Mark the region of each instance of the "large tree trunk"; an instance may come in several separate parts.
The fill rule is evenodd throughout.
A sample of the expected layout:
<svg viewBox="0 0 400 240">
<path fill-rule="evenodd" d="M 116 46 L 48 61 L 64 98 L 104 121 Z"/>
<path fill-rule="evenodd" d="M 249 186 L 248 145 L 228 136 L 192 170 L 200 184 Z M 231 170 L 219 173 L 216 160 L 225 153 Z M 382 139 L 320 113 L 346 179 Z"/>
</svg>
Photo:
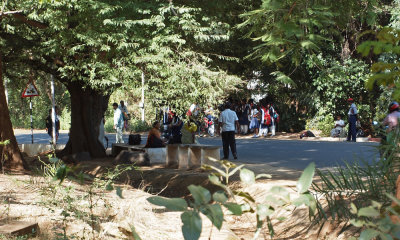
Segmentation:
<svg viewBox="0 0 400 240">
<path fill-rule="evenodd" d="M 6 100 L 5 91 L 2 72 L 2 57 L 0 52 L 0 141 L 2 142 L 9 139 L 10 143 L 5 146 L 0 146 L 0 161 L 5 160 L 4 165 L 0 165 L 0 168 L 13 171 L 20 171 L 28 168 L 28 166 L 24 160 L 19 149 L 13 130 L 12 124 L 10 118 L 8 107 Z"/>
<path fill-rule="evenodd" d="M 60 155 L 65 156 L 71 154 L 85 152 L 89 152 L 92 158 L 96 158 L 105 157 L 106 155 L 104 147 L 98 140 L 99 130 L 100 123 L 105 111 L 106 111 L 109 98 L 109 95 L 103 95 L 103 93 L 94 90 L 89 87 L 84 87 L 80 81 L 67 82 L 66 85 L 71 97 L 71 126 L 69 140 L 65 148 Z"/>
</svg>

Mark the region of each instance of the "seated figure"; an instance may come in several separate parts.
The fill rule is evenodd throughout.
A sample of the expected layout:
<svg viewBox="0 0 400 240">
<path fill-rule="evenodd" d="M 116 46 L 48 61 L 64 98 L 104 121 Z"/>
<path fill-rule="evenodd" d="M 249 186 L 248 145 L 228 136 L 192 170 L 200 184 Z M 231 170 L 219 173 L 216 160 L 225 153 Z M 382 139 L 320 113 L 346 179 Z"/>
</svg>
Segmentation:
<svg viewBox="0 0 400 240">
<path fill-rule="evenodd" d="M 153 127 L 149 132 L 145 148 L 158 148 L 165 147 L 165 143 L 164 142 L 161 138 L 160 127 L 160 122 L 157 121 L 153 123 Z"/>
<path fill-rule="evenodd" d="M 343 129 L 345 125 L 344 121 L 342 120 L 340 114 L 339 116 L 338 114 L 337 119 L 335 122 L 335 126 L 331 131 L 331 137 L 340 137 L 343 133 Z"/>
</svg>

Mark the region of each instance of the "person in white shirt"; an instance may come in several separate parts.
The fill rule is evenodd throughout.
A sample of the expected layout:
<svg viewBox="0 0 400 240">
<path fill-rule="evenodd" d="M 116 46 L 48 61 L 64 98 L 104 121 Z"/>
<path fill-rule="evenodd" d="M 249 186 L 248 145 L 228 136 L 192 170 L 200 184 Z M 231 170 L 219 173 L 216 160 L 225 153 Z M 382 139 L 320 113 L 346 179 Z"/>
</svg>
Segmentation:
<svg viewBox="0 0 400 240">
<path fill-rule="evenodd" d="M 342 120 L 340 114 L 339 116 L 338 114 L 337 119 L 335 122 L 335 126 L 331 131 L 331 137 L 336 137 L 340 136 L 342 132 L 345 125 L 344 121 Z"/>
<path fill-rule="evenodd" d="M 120 108 L 118 108 L 118 104 L 117 103 L 113 103 L 114 115 L 114 128 L 116 131 L 116 143 L 124 143 L 123 139 L 123 135 L 122 131 L 124 126 L 123 114 Z"/>
<path fill-rule="evenodd" d="M 349 127 L 348 131 L 347 140 L 348 142 L 353 141 L 351 142 L 356 142 L 356 135 L 357 131 L 356 128 L 356 124 L 358 120 L 358 110 L 355 104 L 354 105 L 354 101 L 351 97 L 350 99 L 349 97 L 348 102 L 350 104 L 350 108 L 348 113 L 349 119 Z"/>
<path fill-rule="evenodd" d="M 225 106 L 225 110 L 220 114 L 219 121 L 219 125 L 222 130 L 222 134 L 223 152 L 224 156 L 223 159 L 228 159 L 229 155 L 229 146 L 230 148 L 234 159 L 237 159 L 237 155 L 235 137 L 235 130 L 238 130 L 239 128 L 238 118 L 236 113 L 229 108 L 231 108 L 231 104 L 226 102 Z"/>
<path fill-rule="evenodd" d="M 124 101 L 120 101 L 120 105 L 118 107 L 121 111 L 123 115 L 123 119 L 124 123 L 123 128 L 124 129 L 127 131 L 128 131 L 128 120 L 129 120 L 127 107 L 126 106 L 124 103 Z"/>
</svg>

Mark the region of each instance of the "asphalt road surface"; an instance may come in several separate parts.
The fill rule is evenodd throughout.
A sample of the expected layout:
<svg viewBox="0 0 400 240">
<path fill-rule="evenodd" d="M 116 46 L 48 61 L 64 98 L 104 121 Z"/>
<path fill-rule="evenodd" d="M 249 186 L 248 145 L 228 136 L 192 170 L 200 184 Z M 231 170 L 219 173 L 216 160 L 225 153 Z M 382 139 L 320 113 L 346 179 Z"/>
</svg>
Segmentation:
<svg viewBox="0 0 400 240">
<path fill-rule="evenodd" d="M 252 139 L 237 139 L 237 143 L 238 161 L 250 164 L 267 164 L 276 167 L 288 168 L 296 170 L 302 170 L 311 162 L 315 162 L 317 167 L 322 168 L 329 168 L 344 164 L 344 161 L 351 161 L 358 159 L 372 163 L 377 159 L 378 155 L 376 148 L 377 143 L 332 142 L 297 140 Z M 34 143 L 48 143 L 50 139 L 48 135 L 44 132 L 34 132 Z M 31 136 L 29 132 L 18 132 L 17 130 L 16 135 L 19 144 L 31 142 Z M 220 138 L 200 138 L 199 143 L 204 144 L 223 146 Z M 68 140 L 68 133 L 61 133 L 59 139 L 59 144 L 65 144 Z M 115 134 L 107 134 L 110 141 L 109 146 L 115 141 Z M 128 143 L 128 136 L 124 134 L 124 141 Z M 145 136 L 142 136 L 142 144 L 146 141 Z M 229 159 L 233 160 L 231 154 Z"/>
</svg>

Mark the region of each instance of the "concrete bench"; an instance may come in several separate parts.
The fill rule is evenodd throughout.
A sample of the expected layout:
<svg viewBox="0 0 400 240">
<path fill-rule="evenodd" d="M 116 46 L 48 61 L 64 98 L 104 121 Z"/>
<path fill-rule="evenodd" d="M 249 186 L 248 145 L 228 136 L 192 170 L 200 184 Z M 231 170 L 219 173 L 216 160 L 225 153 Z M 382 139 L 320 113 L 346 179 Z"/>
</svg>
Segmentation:
<svg viewBox="0 0 400 240">
<path fill-rule="evenodd" d="M 39 155 L 39 154 L 53 150 L 53 145 L 49 144 L 19 144 L 20 151 L 25 153 L 29 156 L 31 157 Z M 65 148 L 65 145 L 63 144 L 59 144 L 57 145 L 56 146 L 56 150 L 61 150 Z"/>
<path fill-rule="evenodd" d="M 120 152 L 124 150 L 131 151 L 136 151 L 145 152 L 145 150 L 144 145 L 130 145 L 123 143 L 113 143 L 112 146 L 112 156 L 117 156 Z"/>
<path fill-rule="evenodd" d="M 211 158 L 219 160 L 220 158 L 220 147 L 218 146 L 207 145 L 189 144 L 171 144 L 167 146 L 167 158 L 166 162 L 167 166 L 175 166 L 177 165 L 179 169 L 191 169 L 199 167 L 202 165 L 207 164 L 211 165 L 215 163 L 210 160 Z"/>
</svg>

